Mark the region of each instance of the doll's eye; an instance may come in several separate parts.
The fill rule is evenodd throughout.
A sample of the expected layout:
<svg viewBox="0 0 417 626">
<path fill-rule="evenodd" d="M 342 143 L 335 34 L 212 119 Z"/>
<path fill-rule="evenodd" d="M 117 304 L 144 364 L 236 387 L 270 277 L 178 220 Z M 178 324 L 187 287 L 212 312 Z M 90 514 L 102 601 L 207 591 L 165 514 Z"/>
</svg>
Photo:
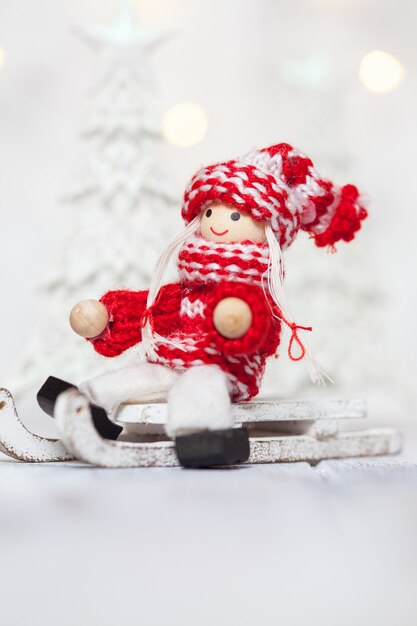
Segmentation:
<svg viewBox="0 0 417 626">
<path fill-rule="evenodd" d="M 239 220 L 241 216 L 239 212 L 233 212 L 230 217 L 233 221 L 237 221 Z"/>
<path fill-rule="evenodd" d="M 212 214 L 212 210 L 210 209 L 209 208 L 206 212 L 206 217 L 208 217 L 209 218 Z"/>
</svg>

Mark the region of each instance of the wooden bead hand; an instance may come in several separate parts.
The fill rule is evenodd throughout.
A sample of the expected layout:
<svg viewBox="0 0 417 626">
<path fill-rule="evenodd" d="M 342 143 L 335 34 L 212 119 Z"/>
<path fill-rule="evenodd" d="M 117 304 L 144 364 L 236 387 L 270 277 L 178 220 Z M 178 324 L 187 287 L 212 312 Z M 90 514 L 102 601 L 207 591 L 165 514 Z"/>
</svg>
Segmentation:
<svg viewBox="0 0 417 626">
<path fill-rule="evenodd" d="M 216 306 L 214 310 L 213 317 L 214 325 L 217 331 L 223 336 L 230 339 L 234 339 L 242 337 L 248 330 L 252 323 L 252 313 L 248 304 L 242 299 L 234 297 L 228 297 L 221 300 Z"/>
<path fill-rule="evenodd" d="M 101 302 L 94 300 L 84 300 L 75 305 L 71 311 L 69 319 L 71 327 L 77 334 L 85 338 L 94 338 L 98 336 L 104 331 L 108 324 L 109 320 L 107 309 Z"/>
</svg>

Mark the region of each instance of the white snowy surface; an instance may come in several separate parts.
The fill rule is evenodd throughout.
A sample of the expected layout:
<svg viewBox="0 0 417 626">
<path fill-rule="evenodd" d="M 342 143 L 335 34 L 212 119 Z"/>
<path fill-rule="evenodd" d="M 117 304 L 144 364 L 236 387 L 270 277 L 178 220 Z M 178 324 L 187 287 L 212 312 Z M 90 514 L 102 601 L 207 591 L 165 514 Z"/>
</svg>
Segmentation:
<svg viewBox="0 0 417 626">
<path fill-rule="evenodd" d="M 8 626 L 131 625 L 266 625 L 415 626 L 417 619 L 417 435 L 409 427 L 404 454 L 394 458 L 322 462 L 314 468 L 305 463 L 255 466 L 233 470 L 132 469 L 128 470 L 104 470 L 71 463 L 48 465 L 20 464 L 0 457 L 0 623 Z"/>
</svg>

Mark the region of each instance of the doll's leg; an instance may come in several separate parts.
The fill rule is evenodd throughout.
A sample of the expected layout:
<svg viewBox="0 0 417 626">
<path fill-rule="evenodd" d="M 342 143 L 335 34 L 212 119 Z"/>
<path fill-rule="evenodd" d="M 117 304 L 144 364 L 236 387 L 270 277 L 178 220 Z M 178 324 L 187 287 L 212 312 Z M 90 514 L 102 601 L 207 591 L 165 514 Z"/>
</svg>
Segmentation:
<svg viewBox="0 0 417 626">
<path fill-rule="evenodd" d="M 233 426 L 229 385 L 226 375 L 217 365 L 203 365 L 192 367 L 184 372 L 173 385 L 168 395 L 168 414 L 166 430 L 169 436 L 174 437 L 206 430 L 215 430 L 228 429 Z"/>
<path fill-rule="evenodd" d="M 80 391 L 93 403 L 110 412 L 122 403 L 146 402 L 165 399 L 168 392 L 180 375 L 172 369 L 160 365 L 145 362 L 126 367 L 100 375 L 86 381 L 79 386 Z"/>
</svg>

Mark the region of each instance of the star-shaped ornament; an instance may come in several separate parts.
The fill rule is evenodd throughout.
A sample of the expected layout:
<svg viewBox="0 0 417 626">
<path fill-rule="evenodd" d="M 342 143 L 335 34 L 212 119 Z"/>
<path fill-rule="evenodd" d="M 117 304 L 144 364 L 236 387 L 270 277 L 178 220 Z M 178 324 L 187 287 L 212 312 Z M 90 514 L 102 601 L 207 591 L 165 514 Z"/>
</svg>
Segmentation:
<svg viewBox="0 0 417 626">
<path fill-rule="evenodd" d="M 119 12 L 110 23 L 101 23 L 88 27 L 78 27 L 73 29 L 79 38 L 102 55 L 105 68 L 100 80 L 106 79 L 116 69 L 121 67 L 130 68 L 137 77 L 143 79 L 149 79 L 148 55 L 156 49 L 170 37 L 172 33 L 152 31 L 143 28 L 138 21 L 130 1 L 124 1 L 121 6 Z"/>
</svg>

